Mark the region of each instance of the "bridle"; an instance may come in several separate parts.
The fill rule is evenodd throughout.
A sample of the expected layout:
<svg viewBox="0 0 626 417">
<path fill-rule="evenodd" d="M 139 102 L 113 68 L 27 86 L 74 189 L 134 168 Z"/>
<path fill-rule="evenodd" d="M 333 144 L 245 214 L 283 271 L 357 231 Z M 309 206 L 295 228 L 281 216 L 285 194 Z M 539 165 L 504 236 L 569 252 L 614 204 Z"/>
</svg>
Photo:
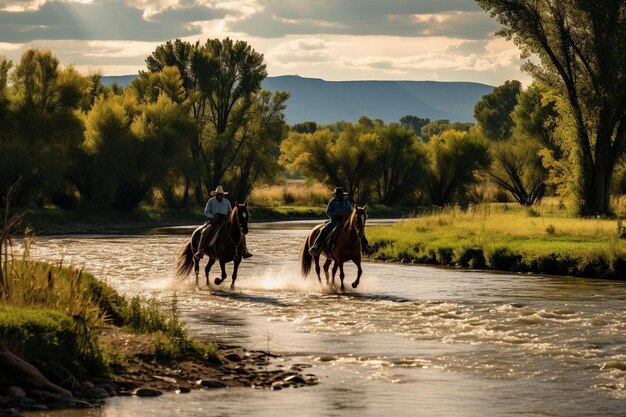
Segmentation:
<svg viewBox="0 0 626 417">
<path fill-rule="evenodd" d="M 362 215 L 357 213 L 362 209 L 355 208 L 348 222 L 348 233 L 346 233 L 346 227 L 342 228 L 345 237 L 348 242 L 352 245 L 357 244 L 361 240 L 361 236 L 364 234 L 363 230 L 365 226 L 365 211 Z M 349 231 L 354 229 L 357 236 L 357 239 L 354 241 L 350 240 Z M 355 227 L 351 226 L 356 223 Z"/>
</svg>

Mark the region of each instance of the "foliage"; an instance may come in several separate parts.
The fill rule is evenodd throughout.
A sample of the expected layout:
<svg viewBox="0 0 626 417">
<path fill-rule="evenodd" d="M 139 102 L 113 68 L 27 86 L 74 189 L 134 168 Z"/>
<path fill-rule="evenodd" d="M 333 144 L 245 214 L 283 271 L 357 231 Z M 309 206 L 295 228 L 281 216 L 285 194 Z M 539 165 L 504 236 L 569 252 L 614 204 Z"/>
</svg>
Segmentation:
<svg viewBox="0 0 626 417">
<path fill-rule="evenodd" d="M 539 63 L 528 61 L 524 67 L 533 77 L 553 87 L 568 103 L 574 132 L 571 155 L 575 164 L 582 173 L 577 178 L 580 195 L 580 213 L 585 215 L 606 214 L 609 210 L 609 192 L 616 164 L 624 154 L 626 139 L 626 57 L 623 52 L 626 46 L 626 4 L 621 0 L 605 0 L 592 2 L 579 0 L 560 2 L 541 0 L 530 2 L 519 0 L 503 2 L 495 0 L 478 0 L 478 4 L 504 25 L 499 34 L 514 40 L 526 56 L 533 54 L 538 57 Z"/>
<path fill-rule="evenodd" d="M 433 136 L 427 146 L 429 157 L 429 163 L 426 190 L 432 203 L 439 206 L 447 205 L 457 199 L 462 199 L 469 186 L 476 182 L 475 172 L 488 166 L 490 162 L 487 144 L 475 137 L 464 132 L 453 130 L 447 130 L 439 135 Z"/>
<path fill-rule="evenodd" d="M 502 85 L 497 87 L 490 93 L 482 97 L 476 104 L 474 108 L 474 117 L 477 121 L 482 134 L 491 141 L 502 141 L 510 138 L 514 125 L 513 119 L 511 115 L 518 102 L 518 96 L 522 89 L 520 81 L 512 80 L 514 81 L 507 81 Z"/>
<path fill-rule="evenodd" d="M 421 133 L 422 126 L 423 127 L 430 123 L 430 119 L 426 118 L 421 118 L 417 116 L 411 115 L 405 115 L 399 119 L 400 126 L 405 129 L 413 130 L 414 133 L 419 136 Z"/>
<path fill-rule="evenodd" d="M 471 129 L 474 124 L 465 122 L 455 122 L 451 123 L 448 119 L 441 119 L 439 120 L 432 121 L 421 128 L 421 136 L 424 142 L 428 142 L 434 136 L 439 135 L 444 132 L 448 130 L 454 130 L 462 132 L 467 132 Z"/>
<path fill-rule="evenodd" d="M 397 124 L 391 124 L 376 130 L 377 137 L 371 150 L 375 158 L 375 171 L 379 174 L 375 177 L 376 183 L 375 187 L 378 202 L 387 205 L 395 205 L 409 200 L 418 188 L 423 185 L 426 172 L 427 156 L 425 147 L 412 131 L 404 128 Z"/>
</svg>

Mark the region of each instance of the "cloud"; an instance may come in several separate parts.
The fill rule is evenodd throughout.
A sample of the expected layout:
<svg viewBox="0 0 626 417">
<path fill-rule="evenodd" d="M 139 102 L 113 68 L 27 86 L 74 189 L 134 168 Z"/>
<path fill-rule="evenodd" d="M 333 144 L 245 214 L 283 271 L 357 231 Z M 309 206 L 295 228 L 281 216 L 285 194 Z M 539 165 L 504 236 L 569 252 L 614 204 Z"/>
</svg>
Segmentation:
<svg viewBox="0 0 626 417">
<path fill-rule="evenodd" d="M 509 46 L 504 48 L 499 40 L 494 41 L 474 42 L 463 42 L 451 45 L 444 49 L 433 50 L 424 54 L 405 56 L 395 58 L 380 56 L 368 56 L 356 58 L 342 58 L 342 64 L 347 67 L 358 68 L 385 69 L 408 73 L 416 71 L 432 71 L 449 70 L 463 72 L 471 71 L 482 72 L 489 72 L 511 67 L 521 63 L 518 50 Z"/>
<path fill-rule="evenodd" d="M 200 4 L 180 4 L 176 7 L 154 8 L 155 12 L 145 19 L 143 10 L 129 5 L 124 0 L 113 0 L 90 4 L 84 3 L 54 1 L 42 3 L 38 9 L 19 12 L 0 11 L 0 38 L 5 42 L 29 42 L 35 40 L 120 40 L 161 41 L 186 36 L 201 34 L 200 28 L 190 23 L 225 18 L 227 11 Z"/>
<path fill-rule="evenodd" d="M 303 63 L 320 64 L 324 63 L 333 59 L 332 55 L 327 50 L 338 43 L 336 42 L 331 42 L 318 38 L 302 38 L 281 43 L 277 46 L 271 49 L 266 55 L 267 61 L 274 61 L 289 67 L 294 67 Z"/>
<path fill-rule="evenodd" d="M 280 37 L 292 34 L 329 34 L 362 35 L 415 36 L 437 36 L 441 35 L 469 39 L 482 39 L 498 29 L 498 25 L 473 2 L 465 0 L 431 1 L 388 0 L 386 1 L 362 0 L 342 1 L 330 0 L 307 1 L 295 0 L 260 0 L 260 11 L 233 22 L 229 27 L 233 31 L 261 37 Z"/>
</svg>

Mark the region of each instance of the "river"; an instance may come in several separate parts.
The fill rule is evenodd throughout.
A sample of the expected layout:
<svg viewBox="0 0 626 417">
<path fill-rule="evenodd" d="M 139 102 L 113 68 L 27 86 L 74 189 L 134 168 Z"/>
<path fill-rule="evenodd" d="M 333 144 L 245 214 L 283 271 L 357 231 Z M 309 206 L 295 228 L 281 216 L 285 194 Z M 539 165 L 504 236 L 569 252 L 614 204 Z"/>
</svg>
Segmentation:
<svg viewBox="0 0 626 417">
<path fill-rule="evenodd" d="M 167 394 L 156 399 L 112 398 L 100 409 L 38 414 L 56 416 L 241 416 L 467 416 L 626 416 L 626 282 L 491 273 L 400 264 L 365 263 L 360 287 L 353 291 L 349 285 L 357 275 L 354 265 L 346 267 L 346 294 L 319 285 L 315 276 L 304 280 L 299 274 L 299 249 L 312 222 L 251 223 L 248 244 L 255 256 L 241 264 L 236 291 L 229 291 L 230 278 L 218 289 L 205 289 L 203 276 L 198 290 L 192 278 L 175 277 L 175 262 L 191 231 L 186 228 L 163 229 L 146 234 L 39 237 L 32 250 L 33 257 L 85 268 L 124 293 L 175 302 L 194 336 L 281 354 L 274 364 L 310 363 L 322 383 L 316 386 L 274 392 L 244 388 L 194 392 L 185 395 Z M 217 264 L 211 274 L 213 280 L 220 272 Z"/>
</svg>

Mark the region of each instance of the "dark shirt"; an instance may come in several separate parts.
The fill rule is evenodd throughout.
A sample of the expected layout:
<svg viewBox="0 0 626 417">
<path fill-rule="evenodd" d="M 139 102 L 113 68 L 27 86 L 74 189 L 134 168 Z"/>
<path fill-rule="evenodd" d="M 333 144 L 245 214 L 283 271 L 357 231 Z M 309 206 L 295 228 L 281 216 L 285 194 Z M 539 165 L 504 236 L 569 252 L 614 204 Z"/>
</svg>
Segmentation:
<svg viewBox="0 0 626 417">
<path fill-rule="evenodd" d="M 329 201 L 326 211 L 326 214 L 334 221 L 338 220 L 341 217 L 350 213 L 353 209 L 353 207 L 349 200 L 345 199 L 341 200 L 334 198 Z"/>
</svg>

